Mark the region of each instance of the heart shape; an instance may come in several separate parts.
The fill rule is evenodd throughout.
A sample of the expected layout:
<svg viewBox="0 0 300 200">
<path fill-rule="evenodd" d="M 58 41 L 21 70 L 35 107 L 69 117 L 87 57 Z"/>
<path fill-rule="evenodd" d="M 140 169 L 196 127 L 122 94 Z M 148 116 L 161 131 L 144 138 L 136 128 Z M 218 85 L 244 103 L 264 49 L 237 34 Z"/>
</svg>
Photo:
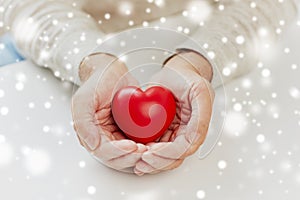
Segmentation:
<svg viewBox="0 0 300 200">
<path fill-rule="evenodd" d="M 139 88 L 134 86 L 129 86 L 119 90 L 114 96 L 112 103 L 112 114 L 115 121 L 119 128 L 131 139 L 139 143 L 145 144 L 154 141 L 163 135 L 173 121 L 176 111 L 176 104 L 175 99 L 172 93 L 167 89 L 160 86 L 154 86 L 149 88 L 145 91 L 143 91 Z"/>
</svg>

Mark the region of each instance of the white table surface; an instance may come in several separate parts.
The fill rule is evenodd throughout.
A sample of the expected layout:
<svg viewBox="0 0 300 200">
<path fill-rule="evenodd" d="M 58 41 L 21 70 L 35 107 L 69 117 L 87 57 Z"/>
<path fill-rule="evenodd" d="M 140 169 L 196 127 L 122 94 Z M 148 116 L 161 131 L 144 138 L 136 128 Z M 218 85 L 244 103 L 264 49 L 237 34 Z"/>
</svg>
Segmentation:
<svg viewBox="0 0 300 200">
<path fill-rule="evenodd" d="M 58 80 L 47 70 L 38 67 L 27 61 L 0 68 L 0 199 L 7 200 L 23 199 L 28 200 L 97 200 L 101 199 L 118 200 L 125 199 L 136 200 L 185 199 L 234 200 L 241 199 L 245 200 L 262 199 L 270 200 L 297 199 L 300 195 L 300 60 L 299 56 L 300 48 L 300 22 L 295 22 L 278 46 L 273 48 L 273 54 L 265 57 L 265 61 L 249 74 L 233 81 L 226 86 L 227 102 L 227 111 L 226 124 L 221 138 L 217 146 L 209 156 L 201 160 L 195 155 L 188 158 L 180 168 L 169 172 L 159 174 L 140 177 L 130 174 L 120 173 L 103 166 L 93 159 L 79 144 L 71 125 L 70 102 L 73 87 L 67 83 L 62 83 Z"/>
</svg>

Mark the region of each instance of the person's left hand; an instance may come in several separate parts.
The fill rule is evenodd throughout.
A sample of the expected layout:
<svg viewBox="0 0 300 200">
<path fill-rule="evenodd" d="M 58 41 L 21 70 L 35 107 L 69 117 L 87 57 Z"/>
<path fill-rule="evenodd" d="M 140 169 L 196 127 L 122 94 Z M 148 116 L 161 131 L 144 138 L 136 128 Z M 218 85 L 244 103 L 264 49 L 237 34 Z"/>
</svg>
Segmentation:
<svg viewBox="0 0 300 200">
<path fill-rule="evenodd" d="M 165 64 L 164 68 L 153 77 L 153 84 L 157 83 L 171 90 L 177 101 L 177 113 L 170 127 L 162 137 L 159 142 L 147 144 L 149 150 L 142 154 L 142 158 L 136 165 L 134 170 L 137 175 L 141 175 L 149 173 L 151 174 L 173 169 L 181 165 L 185 158 L 195 152 L 203 142 L 205 139 L 210 121 L 214 97 L 214 92 L 210 84 L 210 80 L 212 79 L 212 70 L 210 65 L 206 59 L 192 53 L 187 54 L 184 54 L 185 58 L 184 60 L 182 56 L 176 56 L 172 58 Z M 187 62 L 186 58 L 191 60 L 193 63 L 197 65 L 200 72 L 196 70 L 191 62 Z"/>
</svg>

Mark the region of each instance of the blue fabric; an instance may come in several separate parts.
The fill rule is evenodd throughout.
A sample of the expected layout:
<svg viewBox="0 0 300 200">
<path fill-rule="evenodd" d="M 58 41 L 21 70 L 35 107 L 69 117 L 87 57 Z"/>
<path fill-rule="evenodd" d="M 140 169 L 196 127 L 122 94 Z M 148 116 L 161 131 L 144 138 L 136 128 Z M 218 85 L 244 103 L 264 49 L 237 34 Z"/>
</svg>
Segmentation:
<svg viewBox="0 0 300 200">
<path fill-rule="evenodd" d="M 6 65 L 18 62 L 24 60 L 24 58 L 18 51 L 11 36 L 7 34 L 1 37 L 0 38 L 0 67 Z"/>
</svg>

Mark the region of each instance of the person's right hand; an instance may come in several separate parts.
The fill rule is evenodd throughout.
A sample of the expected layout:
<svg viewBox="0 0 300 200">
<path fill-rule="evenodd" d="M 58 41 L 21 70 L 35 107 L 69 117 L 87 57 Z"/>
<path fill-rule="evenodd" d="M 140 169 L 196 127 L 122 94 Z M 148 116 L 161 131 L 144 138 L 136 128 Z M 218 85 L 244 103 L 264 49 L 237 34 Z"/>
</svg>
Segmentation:
<svg viewBox="0 0 300 200">
<path fill-rule="evenodd" d="M 123 170 L 134 167 L 142 154 L 147 149 L 144 145 L 135 143 L 134 141 L 126 139 L 122 132 L 114 122 L 111 112 L 111 103 L 113 96 L 113 92 L 117 89 L 125 86 L 137 84 L 136 80 L 128 74 L 124 76 L 127 72 L 127 67 L 121 61 L 117 60 L 114 56 L 106 54 L 95 54 L 85 58 L 80 67 L 80 77 L 83 83 L 84 82 L 73 97 L 72 102 L 72 110 L 74 126 L 81 144 L 90 152 L 92 153 L 97 160 L 110 167 L 117 170 Z"/>
</svg>

